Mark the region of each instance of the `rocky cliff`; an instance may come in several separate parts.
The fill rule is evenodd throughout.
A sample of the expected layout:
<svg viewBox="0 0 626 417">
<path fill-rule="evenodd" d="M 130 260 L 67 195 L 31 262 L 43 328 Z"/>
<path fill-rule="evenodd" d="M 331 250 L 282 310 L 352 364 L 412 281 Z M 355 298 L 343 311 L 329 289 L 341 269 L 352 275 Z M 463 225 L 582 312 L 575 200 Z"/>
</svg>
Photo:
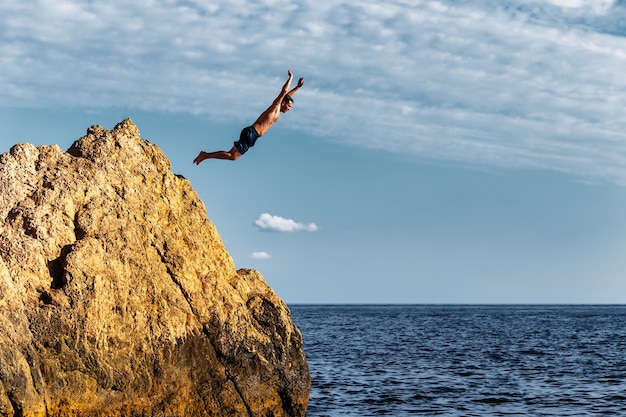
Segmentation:
<svg viewBox="0 0 626 417">
<path fill-rule="evenodd" d="M 158 147 L 142 139 L 136 126 L 127 119 L 110 131 L 95 125 L 65 153 L 57 146 L 16 145 L 0 159 L 0 416 L 199 416 L 304 416 L 311 385 L 300 333 L 292 322 L 287 306 L 278 298 L 257 271 L 236 269 L 203 205 L 187 180 L 171 173 L 169 161 Z"/>
</svg>

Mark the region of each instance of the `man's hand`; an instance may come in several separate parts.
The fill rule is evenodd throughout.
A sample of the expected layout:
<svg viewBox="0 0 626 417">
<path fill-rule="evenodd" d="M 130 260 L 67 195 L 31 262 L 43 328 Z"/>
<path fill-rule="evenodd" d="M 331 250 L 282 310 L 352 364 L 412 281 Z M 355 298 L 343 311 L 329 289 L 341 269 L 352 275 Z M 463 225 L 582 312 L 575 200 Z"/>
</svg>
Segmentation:
<svg viewBox="0 0 626 417">
<path fill-rule="evenodd" d="M 291 70 L 288 70 L 288 75 L 290 80 L 291 79 L 293 78 L 293 74 Z"/>
<path fill-rule="evenodd" d="M 304 84 L 304 79 L 303 77 L 299 79 L 298 82 L 297 87 L 299 88 L 303 86 Z"/>
</svg>

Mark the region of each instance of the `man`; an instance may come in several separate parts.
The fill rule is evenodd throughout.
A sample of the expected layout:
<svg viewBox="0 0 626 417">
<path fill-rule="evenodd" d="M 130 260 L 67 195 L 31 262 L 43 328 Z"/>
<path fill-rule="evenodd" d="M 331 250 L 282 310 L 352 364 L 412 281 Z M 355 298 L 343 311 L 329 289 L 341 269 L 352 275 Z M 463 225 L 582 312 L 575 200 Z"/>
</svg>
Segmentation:
<svg viewBox="0 0 626 417">
<path fill-rule="evenodd" d="M 281 112 L 285 113 L 290 110 L 293 103 L 292 95 L 304 85 L 304 78 L 300 78 L 296 87 L 289 91 L 289 89 L 293 76 L 292 71 L 288 69 L 288 79 L 284 85 L 280 93 L 273 102 L 258 118 L 252 125 L 245 128 L 241 132 L 239 140 L 234 142 L 234 146 L 228 151 L 218 151 L 209 153 L 201 151 L 194 161 L 196 165 L 206 159 L 221 159 L 234 161 L 247 152 L 250 147 L 253 147 L 258 138 L 264 135 L 267 130 L 278 120 Z"/>
</svg>

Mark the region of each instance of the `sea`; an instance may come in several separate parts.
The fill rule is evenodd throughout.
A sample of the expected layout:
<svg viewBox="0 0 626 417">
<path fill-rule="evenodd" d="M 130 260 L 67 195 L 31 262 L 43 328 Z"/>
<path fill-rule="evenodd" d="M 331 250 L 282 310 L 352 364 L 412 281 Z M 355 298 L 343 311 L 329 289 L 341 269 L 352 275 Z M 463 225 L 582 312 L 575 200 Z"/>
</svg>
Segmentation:
<svg viewBox="0 0 626 417">
<path fill-rule="evenodd" d="M 626 306 L 555 305 L 290 305 L 292 318 L 302 333 L 312 382 L 307 417 L 366 416 L 626 416 Z"/>
</svg>

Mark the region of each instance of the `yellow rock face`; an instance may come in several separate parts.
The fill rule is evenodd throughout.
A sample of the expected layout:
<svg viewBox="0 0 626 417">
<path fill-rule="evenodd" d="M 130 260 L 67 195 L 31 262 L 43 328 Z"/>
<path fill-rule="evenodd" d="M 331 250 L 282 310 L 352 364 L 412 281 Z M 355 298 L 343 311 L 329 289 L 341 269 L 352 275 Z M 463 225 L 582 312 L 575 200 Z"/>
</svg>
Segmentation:
<svg viewBox="0 0 626 417">
<path fill-rule="evenodd" d="M 277 297 L 258 271 L 236 269 L 204 207 L 188 181 L 171 173 L 169 161 L 158 147 L 140 138 L 138 128 L 128 118 L 109 131 L 95 125 L 66 152 L 55 146 L 16 145 L 0 159 L 0 416 L 304 416 L 311 384 L 299 330 L 293 325 L 287 305 Z"/>
</svg>

